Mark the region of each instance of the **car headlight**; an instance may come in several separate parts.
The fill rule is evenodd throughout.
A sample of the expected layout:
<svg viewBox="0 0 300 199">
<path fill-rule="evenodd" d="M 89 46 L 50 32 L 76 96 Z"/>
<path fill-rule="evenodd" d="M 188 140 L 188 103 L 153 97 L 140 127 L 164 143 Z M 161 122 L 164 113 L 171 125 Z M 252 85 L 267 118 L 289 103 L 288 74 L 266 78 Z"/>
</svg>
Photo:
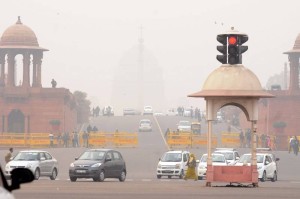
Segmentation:
<svg viewBox="0 0 300 199">
<path fill-rule="evenodd" d="M 74 167 L 74 163 L 72 163 L 71 162 L 70 167 Z"/>
<path fill-rule="evenodd" d="M 97 163 L 95 164 L 94 164 L 90 167 L 100 167 L 101 165 L 101 163 Z"/>
<path fill-rule="evenodd" d="M 161 164 L 158 164 L 157 168 L 160 169 L 161 169 Z"/>
<path fill-rule="evenodd" d="M 175 169 L 180 169 L 180 164 L 176 164 L 175 167 Z"/>
</svg>

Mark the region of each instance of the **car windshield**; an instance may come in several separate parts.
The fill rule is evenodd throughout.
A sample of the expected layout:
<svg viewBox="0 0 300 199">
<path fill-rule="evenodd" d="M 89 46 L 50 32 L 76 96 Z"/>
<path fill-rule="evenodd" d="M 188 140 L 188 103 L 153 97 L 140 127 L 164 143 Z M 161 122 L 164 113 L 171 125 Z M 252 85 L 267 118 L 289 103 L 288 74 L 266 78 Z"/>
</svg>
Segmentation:
<svg viewBox="0 0 300 199">
<path fill-rule="evenodd" d="M 180 121 L 179 124 L 179 126 L 190 126 L 191 125 L 189 121 Z"/>
<path fill-rule="evenodd" d="M 140 124 L 150 124 L 150 121 L 148 120 L 144 120 L 140 121 Z"/>
<path fill-rule="evenodd" d="M 37 152 L 19 152 L 14 158 L 13 160 L 18 161 L 32 161 L 39 160 L 39 153 Z"/>
<path fill-rule="evenodd" d="M 212 162 L 220 162 L 225 163 L 226 161 L 225 157 L 223 155 L 219 155 L 213 154 L 212 157 Z M 207 155 L 203 155 L 200 161 L 201 162 L 206 163 L 207 161 Z"/>
<path fill-rule="evenodd" d="M 81 160 L 102 160 L 104 158 L 105 152 L 103 151 L 88 151 L 84 152 L 78 159 Z"/>
<path fill-rule="evenodd" d="M 163 162 L 181 162 L 182 158 L 182 154 L 180 153 L 165 153 L 161 160 Z"/>
<path fill-rule="evenodd" d="M 250 154 L 248 155 L 242 155 L 238 162 L 241 163 L 251 163 L 251 156 Z M 260 154 L 258 154 L 257 157 L 257 163 L 263 163 L 264 156 Z"/>
<path fill-rule="evenodd" d="M 224 155 L 227 160 L 233 160 L 233 153 L 231 152 L 220 151 L 216 151 L 215 153 L 219 153 Z"/>
</svg>

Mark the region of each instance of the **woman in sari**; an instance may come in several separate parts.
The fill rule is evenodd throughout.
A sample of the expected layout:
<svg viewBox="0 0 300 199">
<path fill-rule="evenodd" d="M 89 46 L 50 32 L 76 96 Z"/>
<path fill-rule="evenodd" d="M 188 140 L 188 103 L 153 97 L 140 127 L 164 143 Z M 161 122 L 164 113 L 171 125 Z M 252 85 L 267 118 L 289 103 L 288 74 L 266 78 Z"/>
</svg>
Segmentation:
<svg viewBox="0 0 300 199">
<path fill-rule="evenodd" d="M 188 168 L 186 174 L 184 178 L 185 180 L 190 179 L 194 179 L 196 182 L 198 178 L 196 174 L 196 159 L 194 155 L 195 154 L 190 154 L 189 160 L 188 160 L 187 164 Z"/>
</svg>

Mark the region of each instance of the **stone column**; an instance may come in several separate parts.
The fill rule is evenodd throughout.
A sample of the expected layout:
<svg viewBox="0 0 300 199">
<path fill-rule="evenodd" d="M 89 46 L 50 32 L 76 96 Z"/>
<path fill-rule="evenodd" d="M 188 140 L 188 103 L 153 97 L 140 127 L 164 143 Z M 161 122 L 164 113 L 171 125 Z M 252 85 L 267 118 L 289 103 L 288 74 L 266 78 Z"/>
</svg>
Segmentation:
<svg viewBox="0 0 300 199">
<path fill-rule="evenodd" d="M 0 86 L 4 87 L 5 85 L 5 53 L 1 53 L 0 56 L 0 63 L 1 67 L 0 65 L 1 69 L 0 67 L 1 72 L 0 77 Z"/>
<path fill-rule="evenodd" d="M 33 57 L 33 63 L 32 78 L 32 87 L 36 87 L 36 85 L 37 79 L 36 81 L 37 77 L 36 76 L 37 72 L 36 74 L 37 68 L 37 56 L 34 52 Z"/>
<path fill-rule="evenodd" d="M 299 55 L 297 54 L 289 54 L 290 68 L 290 79 L 289 92 L 290 94 L 294 94 L 298 92 L 299 92 Z"/>
<path fill-rule="evenodd" d="M 38 62 L 37 65 L 37 85 L 38 87 L 42 87 L 41 80 L 41 68 L 43 55 L 42 52 L 39 56 Z"/>
<path fill-rule="evenodd" d="M 7 55 L 8 71 L 8 75 L 7 86 L 12 87 L 16 86 L 15 85 L 15 54 L 14 54 L 11 52 L 10 51 Z"/>
<path fill-rule="evenodd" d="M 30 73 L 29 69 L 30 63 L 30 53 L 26 52 L 23 55 L 23 81 L 22 86 L 25 87 L 30 87 Z"/>
</svg>

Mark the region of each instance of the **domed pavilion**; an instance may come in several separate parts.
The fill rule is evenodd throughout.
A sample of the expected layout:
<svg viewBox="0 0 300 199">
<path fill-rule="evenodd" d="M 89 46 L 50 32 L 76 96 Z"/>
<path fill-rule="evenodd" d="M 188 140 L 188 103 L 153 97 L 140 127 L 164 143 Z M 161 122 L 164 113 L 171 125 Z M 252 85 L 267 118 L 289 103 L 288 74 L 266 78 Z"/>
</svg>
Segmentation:
<svg viewBox="0 0 300 199">
<path fill-rule="evenodd" d="M 0 109 L 1 117 L 0 128 L 1 132 L 30 133 L 35 133 L 50 132 L 55 133 L 52 127 L 51 121 L 59 121 L 60 125 L 55 131 L 62 131 L 73 130 L 76 126 L 76 117 L 77 113 L 75 109 L 75 104 L 74 97 L 67 88 L 57 88 L 53 84 L 52 88 L 44 88 L 42 85 L 42 65 L 43 53 L 48 50 L 39 46 L 38 40 L 32 29 L 22 23 L 19 16 L 17 22 L 13 25 L 7 28 L 3 33 L 0 40 L 0 67 L 1 71 L 0 76 Z M 23 72 L 20 82 L 17 82 L 16 78 L 18 69 Z M 21 56 L 21 67 L 16 60 L 16 56 Z"/>
</svg>

